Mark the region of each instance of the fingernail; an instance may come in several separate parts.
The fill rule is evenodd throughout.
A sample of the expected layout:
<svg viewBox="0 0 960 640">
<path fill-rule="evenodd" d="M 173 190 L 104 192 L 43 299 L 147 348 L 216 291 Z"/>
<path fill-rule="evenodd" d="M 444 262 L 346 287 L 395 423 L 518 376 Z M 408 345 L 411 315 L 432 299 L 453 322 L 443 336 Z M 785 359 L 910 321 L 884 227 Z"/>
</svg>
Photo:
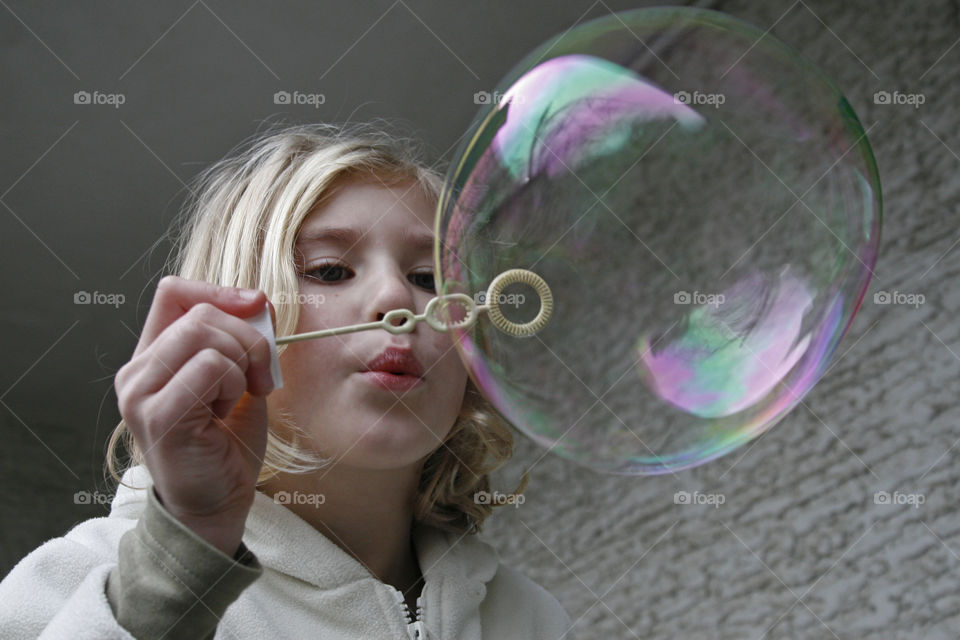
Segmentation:
<svg viewBox="0 0 960 640">
<path fill-rule="evenodd" d="M 240 299 L 246 302 L 252 302 L 256 300 L 259 294 L 259 292 L 255 290 L 245 289 L 236 289 L 237 294 Z"/>
</svg>

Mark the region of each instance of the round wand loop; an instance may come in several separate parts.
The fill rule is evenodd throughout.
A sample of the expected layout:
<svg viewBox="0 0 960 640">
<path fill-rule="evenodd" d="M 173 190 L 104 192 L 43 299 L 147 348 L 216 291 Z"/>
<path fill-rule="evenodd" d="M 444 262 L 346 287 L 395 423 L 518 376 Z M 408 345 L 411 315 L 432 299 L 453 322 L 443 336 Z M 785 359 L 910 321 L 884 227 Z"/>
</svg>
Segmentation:
<svg viewBox="0 0 960 640">
<path fill-rule="evenodd" d="M 486 294 L 486 306 L 488 315 L 494 326 L 502 332 L 517 337 L 530 337 L 537 333 L 548 323 L 553 310 L 553 300 L 552 293 L 545 280 L 535 273 L 524 269 L 510 269 L 497 276 L 490 284 Z M 500 303 L 503 290 L 508 286 L 515 283 L 525 283 L 535 290 L 540 300 L 540 309 L 536 317 L 525 323 L 516 323 L 509 320 L 505 317 L 500 309 Z"/>
</svg>

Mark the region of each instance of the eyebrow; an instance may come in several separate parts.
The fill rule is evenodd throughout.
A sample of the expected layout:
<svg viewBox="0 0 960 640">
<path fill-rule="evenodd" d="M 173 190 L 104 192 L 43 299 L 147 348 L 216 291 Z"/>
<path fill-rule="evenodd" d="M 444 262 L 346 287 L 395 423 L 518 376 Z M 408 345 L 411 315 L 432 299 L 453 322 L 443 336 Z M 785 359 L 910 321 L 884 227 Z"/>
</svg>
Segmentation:
<svg viewBox="0 0 960 640">
<path fill-rule="evenodd" d="M 297 239 L 296 244 L 300 245 L 324 242 L 329 242 L 339 245 L 345 249 L 352 247 L 359 243 L 365 234 L 356 229 L 347 227 L 320 227 L 318 228 L 310 228 L 302 230 Z M 401 242 L 411 246 L 416 250 L 432 250 L 434 245 L 434 235 L 403 230 L 400 238 Z"/>
</svg>

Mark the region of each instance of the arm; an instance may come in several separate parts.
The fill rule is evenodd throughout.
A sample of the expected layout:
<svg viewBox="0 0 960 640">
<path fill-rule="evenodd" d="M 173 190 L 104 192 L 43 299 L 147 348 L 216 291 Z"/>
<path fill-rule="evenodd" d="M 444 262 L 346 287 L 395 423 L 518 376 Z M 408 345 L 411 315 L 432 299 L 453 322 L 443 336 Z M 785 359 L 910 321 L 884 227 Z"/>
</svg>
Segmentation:
<svg viewBox="0 0 960 640">
<path fill-rule="evenodd" d="M 262 572 L 259 562 L 242 542 L 232 558 L 213 546 L 171 515 L 163 506 L 151 487 L 144 513 L 136 527 L 124 535 L 119 544 L 119 563 L 109 574 L 106 591 L 110 605 L 118 623 L 140 640 L 162 637 L 192 639 L 211 638 L 227 608 Z"/>
<path fill-rule="evenodd" d="M 129 521 L 113 517 L 91 519 L 76 526 L 65 536 L 49 540 L 21 560 L 0 584 L 0 627 L 4 640 L 146 640 L 170 631 L 166 638 L 210 638 L 227 607 L 263 572 L 255 556 L 241 544 L 234 560 L 218 550 L 171 517 L 150 490 L 144 513 L 132 528 Z M 190 590 L 202 597 L 199 603 Z"/>
</svg>

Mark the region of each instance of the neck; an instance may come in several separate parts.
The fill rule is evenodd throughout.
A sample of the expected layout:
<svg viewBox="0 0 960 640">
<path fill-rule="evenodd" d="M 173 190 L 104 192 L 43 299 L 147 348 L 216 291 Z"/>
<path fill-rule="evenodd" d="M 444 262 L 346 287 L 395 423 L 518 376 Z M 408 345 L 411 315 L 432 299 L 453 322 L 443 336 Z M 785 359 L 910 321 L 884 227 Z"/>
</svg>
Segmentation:
<svg viewBox="0 0 960 640">
<path fill-rule="evenodd" d="M 279 491 L 298 492 L 307 499 L 292 500 L 284 505 L 361 563 L 372 575 L 415 599 L 422 578 L 412 543 L 413 506 L 421 470 L 419 466 L 403 469 L 380 470 L 358 469 L 335 463 L 328 468 L 309 474 L 281 474 L 262 485 L 263 492 L 272 497 Z"/>
</svg>

